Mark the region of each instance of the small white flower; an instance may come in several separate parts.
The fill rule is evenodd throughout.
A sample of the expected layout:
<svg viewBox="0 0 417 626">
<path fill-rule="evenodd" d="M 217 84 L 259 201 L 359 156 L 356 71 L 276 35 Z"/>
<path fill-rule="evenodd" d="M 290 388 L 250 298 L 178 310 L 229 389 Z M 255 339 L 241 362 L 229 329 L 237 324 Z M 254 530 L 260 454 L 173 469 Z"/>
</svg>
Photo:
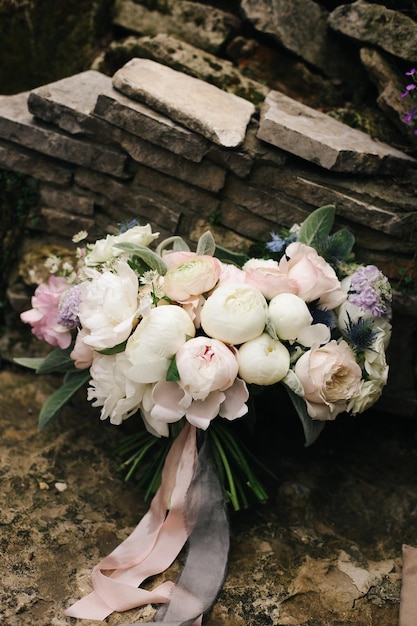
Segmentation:
<svg viewBox="0 0 417 626">
<path fill-rule="evenodd" d="M 74 243 L 78 243 L 81 241 L 82 241 L 87 238 L 88 234 L 88 232 L 84 230 L 81 230 L 72 237 L 72 242 Z"/>
</svg>

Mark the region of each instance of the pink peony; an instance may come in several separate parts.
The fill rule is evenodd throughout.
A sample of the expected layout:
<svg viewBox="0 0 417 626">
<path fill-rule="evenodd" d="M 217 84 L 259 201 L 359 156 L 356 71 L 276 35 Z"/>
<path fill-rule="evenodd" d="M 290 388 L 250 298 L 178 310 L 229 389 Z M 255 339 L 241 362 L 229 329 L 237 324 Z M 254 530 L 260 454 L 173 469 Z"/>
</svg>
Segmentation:
<svg viewBox="0 0 417 626">
<path fill-rule="evenodd" d="M 315 249 L 299 242 L 294 242 L 287 247 L 284 255 L 279 262 L 279 270 L 291 280 L 295 281 L 298 286 L 297 295 L 307 302 L 318 300 L 321 307 L 328 309 L 334 309 L 345 301 L 346 297 L 345 292 L 341 289 L 341 285 L 333 268 L 319 255 Z"/>
<path fill-rule="evenodd" d="M 39 285 L 36 289 L 31 301 L 33 308 L 22 313 L 20 317 L 22 321 L 32 326 L 32 332 L 37 338 L 46 342 L 51 345 L 64 349 L 70 345 L 71 341 L 71 333 L 67 328 L 57 323 L 60 314 L 59 305 L 62 296 L 68 289 L 68 284 L 64 278 L 52 275 L 46 283 Z"/>
<path fill-rule="evenodd" d="M 219 341 L 205 337 L 197 337 L 186 342 L 178 351 L 176 357 L 177 367 L 181 379 L 177 382 L 171 382 L 160 380 L 155 386 L 153 392 L 154 405 L 150 413 L 152 419 L 167 423 L 178 421 L 184 416 L 190 423 L 199 428 L 206 430 L 212 420 L 218 415 L 229 420 L 233 420 L 246 414 L 247 410 L 246 402 L 248 398 L 248 391 L 245 383 L 237 378 L 238 368 L 235 349 L 228 347 Z"/>
</svg>

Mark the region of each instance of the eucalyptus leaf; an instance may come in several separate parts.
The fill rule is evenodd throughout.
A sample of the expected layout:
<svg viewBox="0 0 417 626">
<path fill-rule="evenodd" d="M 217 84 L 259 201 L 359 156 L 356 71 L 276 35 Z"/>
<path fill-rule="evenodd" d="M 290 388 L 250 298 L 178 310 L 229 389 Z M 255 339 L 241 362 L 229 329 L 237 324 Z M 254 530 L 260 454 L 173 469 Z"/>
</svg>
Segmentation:
<svg viewBox="0 0 417 626">
<path fill-rule="evenodd" d="M 332 205 L 327 205 L 317 209 L 306 218 L 302 224 L 298 235 L 298 239 L 300 242 L 313 247 L 316 242 L 329 236 L 333 226 L 335 214 L 335 207 Z"/>
<path fill-rule="evenodd" d="M 32 369 L 37 371 L 40 366 L 41 366 L 45 359 L 42 357 L 18 357 L 20 358 L 15 358 L 13 359 L 15 363 L 19 365 L 27 368 Z"/>
<path fill-rule="evenodd" d="M 135 244 L 129 242 L 119 243 L 120 244 L 115 245 L 116 248 L 120 249 L 138 257 L 146 263 L 151 270 L 155 270 L 161 275 L 165 275 L 167 270 L 167 266 L 159 255 L 148 248 L 148 247 Z"/>
<path fill-rule="evenodd" d="M 196 251 L 197 255 L 206 255 L 213 256 L 215 252 L 216 246 L 214 238 L 210 231 L 206 231 L 199 239 Z"/>
<path fill-rule="evenodd" d="M 66 374 L 63 385 L 50 396 L 44 404 L 39 415 L 38 427 L 39 431 L 43 430 L 47 425 L 57 418 L 61 410 L 69 400 L 90 378 L 90 373 L 88 369 L 86 370 L 75 370 Z"/>
<path fill-rule="evenodd" d="M 317 440 L 325 425 L 325 421 L 313 420 L 308 414 L 305 402 L 303 398 L 296 394 L 286 385 L 284 385 L 289 395 L 293 405 L 301 421 L 305 438 L 305 446 L 308 447 L 314 443 Z"/>
</svg>

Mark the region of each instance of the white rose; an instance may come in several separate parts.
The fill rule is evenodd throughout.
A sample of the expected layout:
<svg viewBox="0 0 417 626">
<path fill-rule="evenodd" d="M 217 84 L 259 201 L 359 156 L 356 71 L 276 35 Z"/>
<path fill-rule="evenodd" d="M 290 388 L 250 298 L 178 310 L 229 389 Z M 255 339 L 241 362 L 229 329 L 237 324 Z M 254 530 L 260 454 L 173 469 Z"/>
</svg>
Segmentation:
<svg viewBox="0 0 417 626">
<path fill-rule="evenodd" d="M 380 398 L 384 385 L 375 380 L 362 380 L 359 391 L 348 403 L 346 410 L 354 415 L 362 413 L 369 408 L 374 405 L 376 401 Z"/>
<path fill-rule="evenodd" d="M 165 377 L 172 358 L 187 339 L 195 336 L 195 327 L 190 317 L 181 307 L 174 305 L 166 305 L 152 309 L 149 315 L 142 319 L 128 341 L 126 347 L 126 354 L 132 365 L 127 374 L 134 381 L 142 383 L 150 383 L 155 382 Z"/>
<path fill-rule="evenodd" d="M 311 324 L 313 319 L 307 306 L 304 300 L 297 296 L 291 293 L 283 293 L 275 296 L 269 303 L 269 315 L 270 321 L 278 337 L 283 340 L 295 340 L 300 332 L 305 328 Z"/>
<path fill-rule="evenodd" d="M 274 339 L 266 333 L 264 333 L 258 337 L 241 345 L 238 351 L 239 375 L 245 382 L 260 385 L 271 385 L 276 383 L 283 379 L 287 374 L 290 366 L 290 356 L 288 350 L 281 342 Z"/>
<path fill-rule="evenodd" d="M 237 345 L 253 339 L 262 333 L 265 327 L 267 317 L 268 307 L 266 300 L 259 290 L 244 283 L 226 283 L 216 289 L 207 299 L 201 311 L 201 325 L 206 334 L 226 343 Z"/>
<path fill-rule="evenodd" d="M 89 334 L 84 337 L 83 342 L 96 350 L 108 349 L 125 341 L 130 336 L 138 308 L 138 277 L 126 262 L 119 260 L 113 272 L 107 271 L 101 273 L 93 269 L 87 270 L 87 275 L 92 278 L 83 282 L 80 286 L 81 302 L 79 310 L 79 318 L 82 326 Z"/>
</svg>

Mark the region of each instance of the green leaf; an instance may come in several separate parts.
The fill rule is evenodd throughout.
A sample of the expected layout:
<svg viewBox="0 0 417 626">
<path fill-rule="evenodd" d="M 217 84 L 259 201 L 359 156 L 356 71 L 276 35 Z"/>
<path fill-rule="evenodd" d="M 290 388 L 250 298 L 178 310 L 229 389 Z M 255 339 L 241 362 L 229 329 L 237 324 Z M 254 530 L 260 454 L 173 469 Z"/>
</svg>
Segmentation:
<svg viewBox="0 0 417 626">
<path fill-rule="evenodd" d="M 119 353 L 124 351 L 127 343 L 127 340 L 110 348 L 105 349 L 96 351 L 103 355 L 111 355 Z"/>
<path fill-rule="evenodd" d="M 151 250 L 148 247 L 126 242 L 115 245 L 116 248 L 123 250 L 129 253 L 138 257 L 146 263 L 150 269 L 155 270 L 161 275 L 166 275 L 167 267 L 160 256 L 156 253 Z"/>
<path fill-rule="evenodd" d="M 44 374 L 52 372 L 67 372 L 75 369 L 74 362 L 70 355 L 73 348 L 71 345 L 68 349 L 61 349 L 57 348 L 47 355 L 37 370 L 37 374 Z"/>
<path fill-rule="evenodd" d="M 75 370 L 66 374 L 63 385 L 48 398 L 42 408 L 39 416 L 38 427 L 39 431 L 43 430 L 44 428 L 56 418 L 63 407 L 76 392 L 89 380 L 90 376 L 89 370 Z"/>
<path fill-rule="evenodd" d="M 288 393 L 302 424 L 305 438 L 305 446 L 308 447 L 314 443 L 317 440 L 325 425 L 325 421 L 313 420 L 308 414 L 305 401 L 302 397 L 296 394 L 286 385 L 284 385 Z"/>
<path fill-rule="evenodd" d="M 172 244 L 172 251 L 190 251 L 189 247 L 182 237 L 178 236 L 171 236 L 162 241 L 156 248 L 156 253 L 162 258 L 162 253 L 168 246 Z"/>
<path fill-rule="evenodd" d="M 345 229 L 341 229 L 330 236 L 322 249 L 322 256 L 328 260 L 333 260 L 344 261 L 348 260 L 352 253 L 355 242 L 355 237 L 351 232 Z"/>
<path fill-rule="evenodd" d="M 248 256 L 243 254 L 235 253 L 229 250 L 218 245 L 217 244 L 215 249 L 214 256 L 220 260 L 226 263 L 230 263 L 239 267 L 241 267 L 249 260 Z"/>
<path fill-rule="evenodd" d="M 166 378 L 167 381 L 176 382 L 180 380 L 180 376 L 178 370 L 175 356 L 174 356 L 169 366 L 167 371 Z"/>
<path fill-rule="evenodd" d="M 213 256 L 215 252 L 216 246 L 214 238 L 210 231 L 206 231 L 199 239 L 196 251 L 197 255 L 206 255 Z"/>
<path fill-rule="evenodd" d="M 15 358 L 13 359 L 15 363 L 22 366 L 30 369 L 37 370 L 41 366 L 44 361 L 43 357 L 36 358 L 36 357 L 31 358 L 29 357 L 23 357 L 19 358 Z"/>
<path fill-rule="evenodd" d="M 314 247 L 314 243 L 329 236 L 333 226 L 335 214 L 335 207 L 332 205 L 327 205 L 317 209 L 307 217 L 301 225 L 298 237 L 299 241 L 307 245 Z"/>
</svg>

